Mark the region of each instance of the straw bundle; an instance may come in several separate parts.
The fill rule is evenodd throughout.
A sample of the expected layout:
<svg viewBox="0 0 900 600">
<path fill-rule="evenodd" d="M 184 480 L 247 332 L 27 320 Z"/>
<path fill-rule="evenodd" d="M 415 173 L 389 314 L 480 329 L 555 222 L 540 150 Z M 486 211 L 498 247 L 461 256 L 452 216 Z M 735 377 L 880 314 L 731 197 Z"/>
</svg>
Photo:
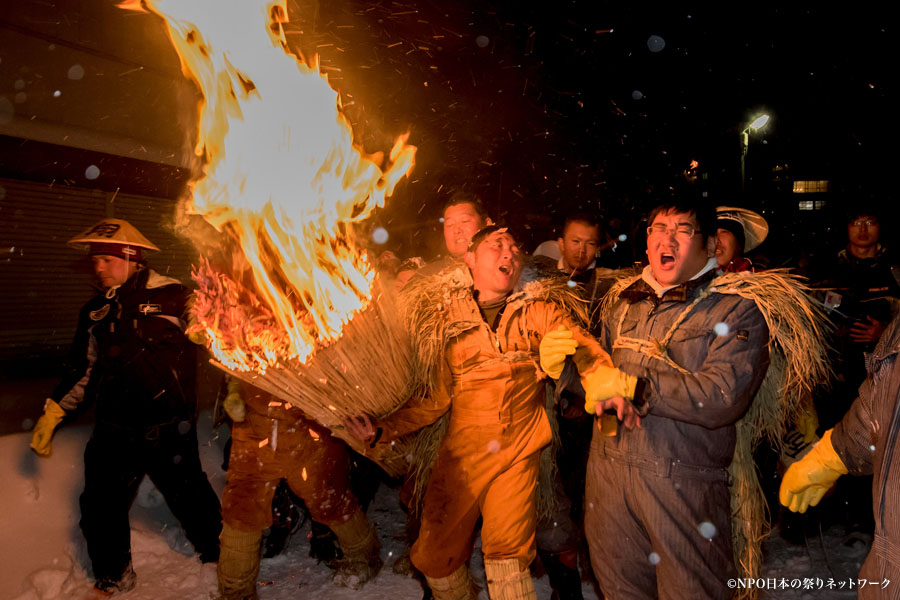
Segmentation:
<svg viewBox="0 0 900 600">
<path fill-rule="evenodd" d="M 271 361 L 262 373 L 255 369 L 244 370 L 228 366 L 219 361 L 212 361 L 218 368 L 299 408 L 308 416 L 326 427 L 356 450 L 373 459 L 391 476 L 401 476 L 408 468 L 406 444 L 395 444 L 374 455 L 355 438 L 345 433 L 343 424 L 346 419 L 365 413 L 377 418 L 393 412 L 409 396 L 410 376 L 413 366 L 409 340 L 391 294 L 385 293 L 377 277 L 372 301 L 344 326 L 341 338 L 336 341 L 320 345 L 305 363 L 296 359 Z M 219 289 L 207 282 L 198 293 L 198 300 L 194 310 L 201 316 L 215 314 L 220 318 L 229 311 L 223 309 L 229 279 L 220 273 L 216 277 Z M 226 335 L 232 337 L 248 336 L 260 331 L 272 332 L 266 328 L 267 318 L 262 306 L 237 307 L 248 311 L 246 318 L 232 318 L 232 326 Z"/>
</svg>

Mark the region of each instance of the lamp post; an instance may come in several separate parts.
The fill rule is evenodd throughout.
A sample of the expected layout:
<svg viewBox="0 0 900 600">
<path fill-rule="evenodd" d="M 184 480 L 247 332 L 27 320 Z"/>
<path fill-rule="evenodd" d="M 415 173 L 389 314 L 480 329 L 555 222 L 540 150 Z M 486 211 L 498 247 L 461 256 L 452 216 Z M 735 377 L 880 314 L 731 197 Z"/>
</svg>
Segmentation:
<svg viewBox="0 0 900 600">
<path fill-rule="evenodd" d="M 749 146 L 749 136 L 751 130 L 755 131 L 764 127 L 769 122 L 769 114 L 764 114 L 757 117 L 745 128 L 741 131 L 741 192 L 745 194 L 746 182 L 746 158 Z"/>
</svg>

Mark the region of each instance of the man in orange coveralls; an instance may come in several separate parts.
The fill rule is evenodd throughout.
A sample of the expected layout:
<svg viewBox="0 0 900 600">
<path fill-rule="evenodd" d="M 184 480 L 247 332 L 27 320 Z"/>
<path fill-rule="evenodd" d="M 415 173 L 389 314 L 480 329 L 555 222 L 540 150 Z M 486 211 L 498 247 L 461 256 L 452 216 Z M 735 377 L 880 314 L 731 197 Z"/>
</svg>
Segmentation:
<svg viewBox="0 0 900 600">
<path fill-rule="evenodd" d="M 541 370 L 558 379 L 567 355 L 573 354 L 589 399 L 601 400 L 632 394 L 636 381 L 617 371 L 596 341 L 574 323 L 564 308 L 554 302 L 554 292 L 548 280 L 528 283 L 522 290 L 517 289 L 523 265 L 522 255 L 513 237 L 505 229 L 490 225 L 476 234 L 464 259 L 472 278 L 460 277 L 460 272 L 446 274 L 445 281 L 423 281 L 422 285 L 437 292 L 431 331 L 426 327 L 415 335 L 437 336 L 444 341 L 435 361 L 432 389 L 427 398 L 414 398 L 390 416 L 374 421 L 365 415 L 347 425 L 352 434 L 372 444 L 384 444 L 435 421 L 449 409 L 449 428 L 444 436 L 425 493 L 421 532 L 411 551 L 412 563 L 425 575 L 436 600 L 476 598 L 465 564 L 471 553 L 473 532 L 479 515 L 483 516 L 481 535 L 488 588 L 491 598 L 509 600 L 536 598 L 528 566 L 535 556 L 536 494 L 540 451 L 552 438 L 544 406 L 545 392 Z M 621 402 L 626 425 L 633 426 L 636 416 Z M 566 289 L 565 281 L 559 281 L 556 289 Z"/>
<path fill-rule="evenodd" d="M 301 410 L 257 388 L 231 380 L 224 407 L 234 421 L 230 459 L 223 499 L 223 526 L 218 573 L 220 599 L 225 600 L 257 599 L 256 582 L 260 564 L 260 543 L 262 530 L 272 524 L 272 499 L 280 478 L 285 478 L 290 488 L 304 500 L 314 520 L 329 526 L 337 537 L 344 556 L 336 562 L 335 584 L 357 588 L 376 575 L 382 565 L 378 537 L 349 487 L 350 455 L 344 443 L 332 437 L 330 431 L 307 418 Z"/>
</svg>

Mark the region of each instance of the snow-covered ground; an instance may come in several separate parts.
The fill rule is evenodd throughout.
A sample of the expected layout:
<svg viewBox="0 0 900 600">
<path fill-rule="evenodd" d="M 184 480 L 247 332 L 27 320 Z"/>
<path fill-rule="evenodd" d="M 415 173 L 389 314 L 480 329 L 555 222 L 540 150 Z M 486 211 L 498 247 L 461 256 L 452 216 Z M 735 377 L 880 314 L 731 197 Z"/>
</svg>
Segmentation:
<svg viewBox="0 0 900 600">
<path fill-rule="evenodd" d="M 0 436 L 0 566 L 0 600 L 45 600 L 83 597 L 92 587 L 84 542 L 78 527 L 78 499 L 83 483 L 83 449 L 90 432 L 90 425 L 71 425 L 56 432 L 52 457 L 40 460 L 28 449 L 29 433 Z M 404 518 L 394 489 L 382 486 L 368 512 L 380 532 L 386 566 L 375 580 L 358 591 L 332 586 L 330 569 L 308 557 L 308 524 L 294 534 L 284 555 L 263 560 L 259 581 L 261 600 L 275 600 L 314 597 L 334 599 L 400 600 L 421 598 L 421 588 L 415 580 L 392 573 L 391 565 L 404 551 Z M 120 596 L 122 600 L 213 599 L 216 586 L 215 565 L 200 565 L 178 524 L 153 486 L 145 479 L 131 512 L 133 561 L 137 576 L 137 588 Z M 837 583 L 854 579 L 868 549 L 866 544 L 849 539 L 836 529 L 811 538 L 808 545 L 792 546 L 775 536 L 769 541 L 765 577 L 780 579 L 821 578 L 824 588 L 766 590 L 762 597 L 793 600 L 854 598 L 857 592 L 826 586 L 829 578 Z M 201 459 L 215 490 L 221 494 L 225 478 L 221 468 L 223 438 L 211 431 L 209 414 L 203 414 L 200 425 Z M 472 559 L 472 573 L 483 587 L 483 567 L 477 546 Z M 536 581 L 538 598 L 545 600 L 551 596 L 547 576 Z M 586 599 L 598 598 L 592 587 L 585 582 L 583 589 Z"/>
<path fill-rule="evenodd" d="M 41 600 L 80 598 L 92 587 L 84 541 L 78 526 L 78 498 L 83 486 L 83 450 L 90 433 L 91 425 L 75 425 L 59 429 L 54 438 L 52 457 L 41 459 L 28 449 L 30 434 L 22 433 L 0 436 L 0 474 L 4 482 L 0 489 L 0 600 Z M 300 597 L 385 600 L 420 599 L 423 593 L 416 580 L 392 573 L 393 562 L 405 552 L 404 518 L 394 489 L 382 485 L 367 513 L 379 530 L 385 567 L 376 579 L 358 591 L 332 586 L 330 569 L 309 557 L 308 523 L 292 536 L 287 551 L 278 557 L 263 560 L 259 580 L 259 595 L 262 600 L 294 599 Z M 152 484 L 145 478 L 131 511 L 133 564 L 137 575 L 137 588 L 120 596 L 124 600 L 201 599 L 213 598 L 216 587 L 215 565 L 201 565 L 177 522 Z M 221 437 L 211 431 L 209 414 L 202 415 L 199 430 L 203 466 L 214 488 L 220 495 L 226 478 L 221 466 L 226 431 Z M 477 546 L 471 571 L 483 583 L 483 568 Z M 550 598 L 550 589 L 546 576 L 537 581 L 539 598 Z M 588 583 L 584 585 L 585 598 L 598 598 Z"/>
</svg>

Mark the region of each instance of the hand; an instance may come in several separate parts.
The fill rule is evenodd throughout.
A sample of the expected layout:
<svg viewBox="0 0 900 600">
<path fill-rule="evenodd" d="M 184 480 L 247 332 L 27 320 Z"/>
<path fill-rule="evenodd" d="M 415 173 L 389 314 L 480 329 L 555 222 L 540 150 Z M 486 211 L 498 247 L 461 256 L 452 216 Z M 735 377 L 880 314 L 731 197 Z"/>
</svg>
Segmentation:
<svg viewBox="0 0 900 600">
<path fill-rule="evenodd" d="M 850 326 L 849 335 L 854 342 L 863 343 L 876 343 L 885 329 L 885 324 L 867 315 L 865 321 L 856 321 Z"/>
<path fill-rule="evenodd" d="M 384 250 L 378 257 L 376 261 L 376 268 L 380 271 L 385 272 L 389 275 L 393 275 L 397 273 L 402 263 L 399 257 L 393 252 L 389 250 Z"/>
<path fill-rule="evenodd" d="M 206 346 L 209 338 L 205 330 L 197 330 L 195 331 L 189 331 L 187 334 L 189 341 L 196 345 L 202 346 Z"/>
<path fill-rule="evenodd" d="M 192 309 L 188 316 L 188 325 L 185 333 L 190 341 L 194 344 L 201 346 L 206 346 L 209 340 L 205 327 L 204 327 L 199 323 L 197 315 Z"/>
<path fill-rule="evenodd" d="M 594 407 L 597 414 L 602 414 L 609 410 L 614 410 L 616 414 L 617 419 L 625 425 L 626 429 L 631 430 L 636 426 L 641 428 L 641 418 L 630 402 L 621 396 L 617 396 L 596 403 Z"/>
<path fill-rule="evenodd" d="M 348 433 L 365 444 L 369 444 L 375 441 L 376 435 L 376 430 L 369 416 L 365 414 L 363 414 L 344 420 L 344 426 Z"/>
<path fill-rule="evenodd" d="M 52 437 L 56 428 L 66 415 L 65 410 L 56 402 L 49 398 L 46 398 L 43 415 L 39 418 L 33 430 L 32 440 L 30 446 L 39 456 L 49 456 L 52 451 Z"/>
<path fill-rule="evenodd" d="M 246 405 L 239 391 L 229 392 L 223 402 L 223 408 L 233 422 L 243 422 L 246 417 Z"/>
<path fill-rule="evenodd" d="M 790 466 L 783 477 L 779 492 L 779 499 L 782 505 L 794 512 L 804 513 L 808 507 L 817 505 L 824 495 L 841 475 L 845 474 L 849 471 L 835 451 L 831 442 L 831 434 L 833 430 L 828 430 L 804 457 Z"/>
<path fill-rule="evenodd" d="M 560 325 L 556 331 L 549 332 L 543 336 L 539 346 L 540 364 L 543 371 L 554 380 L 559 378 L 564 368 L 566 357 L 575 353 L 578 343 L 574 338 L 574 333 L 564 325 Z"/>
<path fill-rule="evenodd" d="M 580 399 L 574 399 L 571 401 L 565 403 L 565 408 L 560 411 L 561 417 L 567 419 L 579 419 L 585 415 L 584 404 Z"/>
<path fill-rule="evenodd" d="M 620 396 L 628 400 L 633 399 L 638 377 L 628 375 L 613 367 L 599 365 L 592 371 L 583 376 L 583 384 L 586 392 L 585 403 L 585 409 L 588 413 L 595 414 L 595 405 L 605 400 Z"/>
</svg>

